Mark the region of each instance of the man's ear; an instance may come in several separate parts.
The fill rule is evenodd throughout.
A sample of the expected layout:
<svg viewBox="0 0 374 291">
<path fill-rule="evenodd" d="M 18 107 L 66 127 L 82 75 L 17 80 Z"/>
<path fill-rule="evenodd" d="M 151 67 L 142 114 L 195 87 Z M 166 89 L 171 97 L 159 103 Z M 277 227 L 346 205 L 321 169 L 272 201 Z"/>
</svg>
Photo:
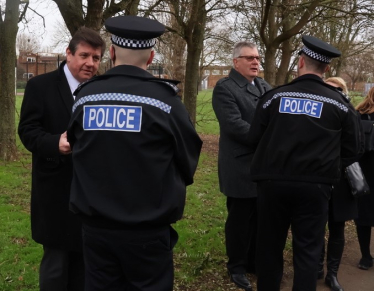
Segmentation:
<svg viewBox="0 0 374 291">
<path fill-rule="evenodd" d="M 66 58 L 68 63 L 70 61 L 70 57 L 72 54 L 69 48 L 66 48 Z"/>
<path fill-rule="evenodd" d="M 236 65 L 238 61 L 237 58 L 233 58 L 233 65 L 236 70 L 237 68 L 237 66 Z"/>
<path fill-rule="evenodd" d="M 155 54 L 153 50 L 152 49 L 149 57 L 149 58 L 147 62 L 147 66 L 151 64 L 153 60 Z"/>
<path fill-rule="evenodd" d="M 303 56 L 300 56 L 299 59 L 299 63 L 298 61 L 299 65 L 299 68 L 301 68 L 305 67 L 305 61 Z"/>
<path fill-rule="evenodd" d="M 330 65 L 326 66 L 324 73 L 328 72 L 330 70 L 330 66 L 328 66 Z"/>
<path fill-rule="evenodd" d="M 110 45 L 109 49 L 110 57 L 111 61 L 112 60 L 114 66 L 114 64 L 116 59 L 115 50 L 114 46 L 112 45 Z"/>
</svg>

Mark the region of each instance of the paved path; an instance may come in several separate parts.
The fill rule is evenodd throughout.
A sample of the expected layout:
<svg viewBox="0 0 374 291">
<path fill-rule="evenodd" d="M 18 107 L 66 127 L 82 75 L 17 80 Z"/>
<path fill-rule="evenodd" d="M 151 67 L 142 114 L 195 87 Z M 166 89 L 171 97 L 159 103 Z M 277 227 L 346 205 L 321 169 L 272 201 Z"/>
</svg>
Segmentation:
<svg viewBox="0 0 374 291">
<path fill-rule="evenodd" d="M 339 271 L 338 276 L 339 281 L 341 285 L 344 289 L 344 291 L 374 291 L 374 267 L 366 271 L 358 269 L 357 265 L 361 255 L 358 244 L 357 239 L 353 239 L 346 245 Z M 292 277 L 286 279 L 283 285 L 281 291 L 292 291 Z M 318 283 L 317 291 L 331 291 L 331 289 L 324 285 L 324 280 L 319 280 Z M 372 231 L 371 250 L 374 255 L 374 231 Z"/>
</svg>

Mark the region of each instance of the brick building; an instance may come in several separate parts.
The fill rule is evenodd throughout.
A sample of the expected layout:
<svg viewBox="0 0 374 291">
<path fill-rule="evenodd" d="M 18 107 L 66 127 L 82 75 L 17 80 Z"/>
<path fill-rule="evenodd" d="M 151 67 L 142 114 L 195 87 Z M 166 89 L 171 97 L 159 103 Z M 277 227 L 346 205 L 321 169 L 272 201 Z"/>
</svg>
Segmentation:
<svg viewBox="0 0 374 291">
<path fill-rule="evenodd" d="M 59 54 L 53 53 L 32 53 L 24 52 L 20 51 L 19 56 L 17 62 L 17 79 L 20 80 L 26 81 L 31 78 L 35 76 L 53 71 L 57 69 L 59 65 L 65 58 L 65 57 Z"/>
</svg>

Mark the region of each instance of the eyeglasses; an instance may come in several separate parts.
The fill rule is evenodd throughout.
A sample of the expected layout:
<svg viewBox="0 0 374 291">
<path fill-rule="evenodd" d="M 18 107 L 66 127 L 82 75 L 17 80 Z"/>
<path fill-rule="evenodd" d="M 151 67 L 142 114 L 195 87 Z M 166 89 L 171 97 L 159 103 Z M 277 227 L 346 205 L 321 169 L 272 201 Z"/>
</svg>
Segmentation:
<svg viewBox="0 0 374 291">
<path fill-rule="evenodd" d="M 245 58 L 247 61 L 252 62 L 254 61 L 255 58 L 258 62 L 261 61 L 261 57 L 259 56 L 239 56 L 236 58 Z"/>
</svg>

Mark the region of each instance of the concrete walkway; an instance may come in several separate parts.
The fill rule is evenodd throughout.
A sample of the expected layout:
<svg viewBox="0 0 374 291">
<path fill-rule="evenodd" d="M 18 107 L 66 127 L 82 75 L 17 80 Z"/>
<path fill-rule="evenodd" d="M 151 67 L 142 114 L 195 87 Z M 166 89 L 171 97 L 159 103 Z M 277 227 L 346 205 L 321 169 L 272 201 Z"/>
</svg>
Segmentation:
<svg viewBox="0 0 374 291">
<path fill-rule="evenodd" d="M 348 243 L 346 244 L 341 264 L 339 269 L 338 276 L 339 282 L 345 291 L 374 291 L 374 267 L 366 271 L 364 270 L 360 270 L 357 266 L 361 256 L 357 239 L 353 239 Z M 281 291 L 292 291 L 292 276 L 284 281 L 282 286 Z M 318 281 L 317 291 L 331 291 L 331 289 L 326 286 L 323 279 Z M 371 250 L 372 256 L 374 253 L 374 231 L 372 231 Z"/>
</svg>

